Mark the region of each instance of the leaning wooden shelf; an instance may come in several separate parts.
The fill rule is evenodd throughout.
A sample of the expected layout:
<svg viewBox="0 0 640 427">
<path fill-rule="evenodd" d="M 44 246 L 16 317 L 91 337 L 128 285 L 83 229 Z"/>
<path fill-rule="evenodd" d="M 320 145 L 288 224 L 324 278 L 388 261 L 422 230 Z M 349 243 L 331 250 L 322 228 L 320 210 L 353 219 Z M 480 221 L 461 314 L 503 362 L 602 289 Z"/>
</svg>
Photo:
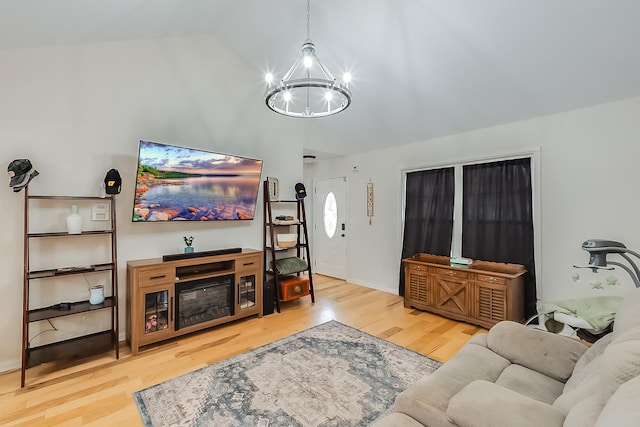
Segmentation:
<svg viewBox="0 0 640 427">
<path fill-rule="evenodd" d="M 21 387 L 25 386 L 27 369 L 42 363 L 63 359 L 77 359 L 111 350 L 115 352 L 115 358 L 119 357 L 117 258 L 115 198 L 111 197 L 30 195 L 26 186 L 24 205 L 24 263 L 23 286 L 23 323 L 21 377 Z M 41 239 L 49 240 L 58 239 L 83 239 L 87 236 L 95 236 L 99 239 L 108 239 L 109 261 L 88 265 L 76 265 L 60 267 L 31 269 L 31 264 L 38 248 L 33 249 L 29 243 Z M 100 229 L 88 230 L 75 234 L 60 230 L 32 232 L 32 214 L 49 209 L 58 209 L 61 201 L 82 204 L 95 203 L 108 204 L 108 218 Z M 104 288 L 108 293 L 101 304 L 91 304 L 88 300 L 69 302 L 67 307 L 62 307 L 62 303 L 44 307 L 33 307 L 30 299 L 31 287 L 40 282 L 64 278 L 62 284 L 55 280 L 43 289 L 43 293 L 51 292 L 51 286 L 63 287 L 66 291 L 67 279 L 75 275 L 85 275 L 95 273 L 108 273 L 110 285 Z M 73 322 L 78 314 L 108 311 L 110 316 L 110 325 L 108 329 L 85 333 L 77 332 L 80 336 L 32 346 L 31 341 L 38 335 L 37 330 L 31 332 L 31 327 L 40 322 L 54 319 L 67 318 Z M 94 329 L 103 329 L 100 325 Z"/>
<path fill-rule="evenodd" d="M 313 287 L 310 252 L 304 199 L 298 200 L 271 200 L 268 185 L 268 181 L 264 181 L 264 218 L 263 237 L 265 280 L 270 277 L 273 282 L 275 290 L 274 300 L 277 311 L 281 312 L 280 301 L 287 301 L 310 295 L 312 304 L 316 302 Z M 282 280 L 292 276 L 300 276 L 301 273 L 308 273 L 308 292 L 301 293 L 292 297 L 285 297 L 281 288 Z M 275 262 L 281 258 L 289 251 L 295 251 L 295 257 L 301 259 L 306 257 L 305 266 L 283 273 L 274 271 Z M 285 227 L 295 228 L 296 240 L 294 245 L 285 247 L 277 245 L 277 236 L 276 229 Z M 275 205 L 291 205 L 295 205 L 295 216 L 291 215 L 288 219 L 279 219 L 274 216 L 274 209 Z"/>
</svg>

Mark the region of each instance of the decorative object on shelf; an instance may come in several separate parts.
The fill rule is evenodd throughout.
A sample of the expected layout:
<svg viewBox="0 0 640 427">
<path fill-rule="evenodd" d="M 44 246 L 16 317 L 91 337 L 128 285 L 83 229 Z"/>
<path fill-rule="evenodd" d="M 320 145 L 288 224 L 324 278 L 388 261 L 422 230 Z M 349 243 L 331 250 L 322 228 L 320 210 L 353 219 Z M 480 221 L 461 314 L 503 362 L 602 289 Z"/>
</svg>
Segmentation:
<svg viewBox="0 0 640 427">
<path fill-rule="evenodd" d="M 582 243 L 582 249 L 590 253 L 588 266 L 578 266 L 574 265 L 574 268 L 590 268 L 594 273 L 600 270 L 613 270 L 613 267 L 608 267 L 611 265 L 620 267 L 626 271 L 630 276 L 635 286 L 640 288 L 640 269 L 627 254 L 630 254 L 640 259 L 640 254 L 627 248 L 624 244 L 615 241 L 596 239 L 591 239 Z M 619 262 L 615 261 L 607 260 L 607 254 L 618 254 L 628 262 L 631 268 Z M 608 285 L 613 285 L 618 284 L 617 280 L 611 282 L 607 279 Z"/>
<path fill-rule="evenodd" d="M 34 169 L 29 159 L 16 159 L 9 163 L 7 170 L 10 180 L 9 186 L 13 189 L 13 192 L 18 192 L 28 185 L 33 178 L 39 175 L 38 171 Z"/>
<path fill-rule="evenodd" d="M 71 214 L 67 216 L 66 221 L 68 234 L 80 234 L 82 231 L 82 217 L 79 213 L 79 207 L 76 203 L 71 206 Z"/>
<path fill-rule="evenodd" d="M 304 278 L 299 277 L 294 275 L 283 278 L 280 282 L 281 289 L 280 290 L 281 299 L 284 301 L 288 301 L 309 295 L 309 280 Z"/>
<path fill-rule="evenodd" d="M 351 103 L 352 98 L 349 86 L 352 75 L 348 72 L 343 73 L 343 82 L 338 82 L 328 70 L 320 63 L 315 51 L 315 46 L 310 38 L 310 0 L 307 0 L 307 37 L 302 46 L 302 54 L 280 81 L 274 84 L 274 75 L 270 72 L 265 75 L 268 86 L 265 98 L 266 105 L 273 111 L 287 116 L 308 118 L 329 116 L 345 110 Z"/>
<path fill-rule="evenodd" d="M 298 235 L 297 233 L 286 233 L 282 234 L 277 234 L 277 245 L 280 247 L 286 248 L 295 247 Z"/>
<path fill-rule="evenodd" d="M 120 175 L 117 169 L 111 168 L 107 173 L 104 180 L 106 194 L 110 194 L 112 195 L 120 193 L 121 189 L 122 180 Z"/>
<path fill-rule="evenodd" d="M 192 246 L 192 242 L 193 244 L 194 237 L 192 236 L 186 237 L 188 236 L 183 236 L 183 240 L 184 240 L 186 246 L 184 249 L 184 253 L 192 253 L 194 252 L 194 248 Z"/>
<path fill-rule="evenodd" d="M 106 198 L 106 186 L 104 182 L 101 182 L 99 186 L 98 197 L 101 198 Z"/>
<path fill-rule="evenodd" d="M 295 274 L 307 270 L 308 266 L 306 261 L 298 257 L 288 257 L 282 258 L 276 260 L 274 264 L 272 261 L 272 269 L 280 275 L 286 275 Z"/>
<path fill-rule="evenodd" d="M 450 259 L 450 263 L 452 266 L 457 265 L 469 265 L 473 264 L 473 260 L 469 258 L 463 257 L 453 257 Z"/>
<path fill-rule="evenodd" d="M 91 213 L 92 213 L 91 217 L 92 221 L 110 221 L 109 210 L 110 207 L 108 203 L 93 203 Z"/>
<path fill-rule="evenodd" d="M 90 304 L 95 305 L 101 304 L 103 303 L 105 299 L 104 290 L 104 286 L 102 285 L 97 285 L 90 287 L 90 295 L 89 300 Z"/>
<path fill-rule="evenodd" d="M 148 333 L 153 332 L 158 330 L 158 318 L 157 314 L 152 314 L 147 317 L 147 319 L 145 325 L 145 333 Z M 169 325 L 165 325 L 162 329 L 167 329 L 165 328 Z"/>
<path fill-rule="evenodd" d="M 268 187 L 270 199 L 275 201 L 279 199 L 279 181 L 277 178 L 271 177 L 267 177 Z"/>
<path fill-rule="evenodd" d="M 304 184 L 300 183 L 295 183 L 296 200 L 300 200 L 304 199 L 307 195 L 306 190 Z"/>
<path fill-rule="evenodd" d="M 374 188 L 373 183 L 370 178 L 367 184 L 367 190 L 366 194 L 367 204 L 367 215 L 369 218 L 369 225 L 372 225 L 372 218 L 374 215 Z"/>
</svg>

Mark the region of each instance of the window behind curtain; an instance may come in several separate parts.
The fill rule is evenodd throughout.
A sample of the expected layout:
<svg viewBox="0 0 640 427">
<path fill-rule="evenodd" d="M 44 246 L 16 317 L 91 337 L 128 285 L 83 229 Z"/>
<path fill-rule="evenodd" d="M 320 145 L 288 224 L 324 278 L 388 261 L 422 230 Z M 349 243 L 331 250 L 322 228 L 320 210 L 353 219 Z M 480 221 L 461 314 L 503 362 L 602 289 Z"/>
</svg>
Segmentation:
<svg viewBox="0 0 640 427">
<path fill-rule="evenodd" d="M 421 252 L 446 256 L 450 254 L 453 225 L 454 196 L 455 192 L 454 167 L 420 171 L 408 173 L 406 177 L 406 191 L 402 259 L 409 257 Z M 400 273 L 399 294 L 404 296 L 404 269 L 401 264 Z"/>
<path fill-rule="evenodd" d="M 463 166 L 463 198 L 462 255 L 473 259 L 520 264 L 526 266 L 527 272 L 524 278 L 525 286 L 525 316 L 528 318 L 536 313 L 536 297 L 534 251 L 534 238 L 532 204 L 531 158 L 520 159 Z"/>
</svg>

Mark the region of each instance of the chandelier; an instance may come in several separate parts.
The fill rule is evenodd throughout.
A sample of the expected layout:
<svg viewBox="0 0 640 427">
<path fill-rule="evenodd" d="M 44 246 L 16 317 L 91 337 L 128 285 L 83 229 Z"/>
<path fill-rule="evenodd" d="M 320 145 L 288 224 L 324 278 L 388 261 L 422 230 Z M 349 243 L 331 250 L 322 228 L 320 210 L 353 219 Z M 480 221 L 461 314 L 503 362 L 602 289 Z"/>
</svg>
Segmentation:
<svg viewBox="0 0 640 427">
<path fill-rule="evenodd" d="M 343 81 L 339 83 L 321 63 L 316 55 L 315 46 L 310 38 L 310 0 L 307 0 L 307 37 L 302 46 L 302 54 L 280 81 L 276 83 L 272 74 L 268 72 L 265 78 L 268 85 L 265 97 L 265 103 L 272 111 L 291 117 L 323 117 L 338 113 L 346 109 L 351 103 L 352 96 L 349 87 L 351 76 L 347 71 L 343 76 Z"/>
</svg>

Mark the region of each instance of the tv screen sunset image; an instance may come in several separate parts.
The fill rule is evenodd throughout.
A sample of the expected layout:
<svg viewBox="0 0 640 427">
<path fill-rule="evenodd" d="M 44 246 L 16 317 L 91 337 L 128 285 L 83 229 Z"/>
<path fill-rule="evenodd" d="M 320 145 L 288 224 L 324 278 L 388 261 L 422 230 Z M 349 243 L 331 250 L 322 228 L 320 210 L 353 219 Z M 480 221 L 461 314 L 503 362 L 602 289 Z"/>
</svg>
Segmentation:
<svg viewBox="0 0 640 427">
<path fill-rule="evenodd" d="M 140 141 L 133 216 L 133 222 L 201 221 L 218 220 L 251 220 L 255 217 L 256 201 L 262 173 L 262 161 L 253 159 L 146 141 Z"/>
</svg>

